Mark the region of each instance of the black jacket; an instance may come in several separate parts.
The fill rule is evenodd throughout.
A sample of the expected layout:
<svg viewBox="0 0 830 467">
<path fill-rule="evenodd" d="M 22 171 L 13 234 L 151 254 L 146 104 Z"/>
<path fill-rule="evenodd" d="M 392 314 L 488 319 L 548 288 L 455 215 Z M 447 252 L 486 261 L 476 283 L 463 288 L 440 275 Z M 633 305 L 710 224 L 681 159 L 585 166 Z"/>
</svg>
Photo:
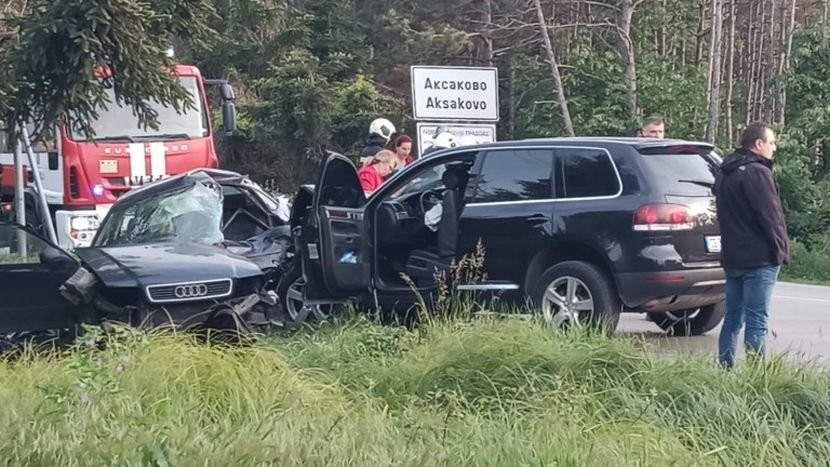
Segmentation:
<svg viewBox="0 0 830 467">
<path fill-rule="evenodd" d="M 773 176 L 772 162 L 741 148 L 724 160 L 717 175 L 714 190 L 722 240 L 721 264 L 725 268 L 750 268 L 781 265 L 789 263 L 789 243 L 778 185 Z"/>
<path fill-rule="evenodd" d="M 370 157 L 376 155 L 380 151 L 384 149 L 387 141 L 384 137 L 375 133 L 373 133 L 368 136 L 366 141 L 366 145 L 361 152 L 360 157 Z"/>
</svg>

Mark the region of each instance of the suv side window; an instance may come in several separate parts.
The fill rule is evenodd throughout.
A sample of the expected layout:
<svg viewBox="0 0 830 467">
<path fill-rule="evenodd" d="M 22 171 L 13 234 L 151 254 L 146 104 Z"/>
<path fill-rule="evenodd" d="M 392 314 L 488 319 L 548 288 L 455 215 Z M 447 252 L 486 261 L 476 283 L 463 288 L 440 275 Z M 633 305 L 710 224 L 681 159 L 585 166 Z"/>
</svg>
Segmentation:
<svg viewBox="0 0 830 467">
<path fill-rule="evenodd" d="M 620 190 L 620 184 L 618 176 L 609 154 L 605 150 L 586 148 L 560 148 L 556 150 L 558 156 L 557 173 L 557 198 L 584 198 L 613 196 L 618 194 Z"/>
<path fill-rule="evenodd" d="M 514 201 L 543 200 L 553 198 L 552 181 L 554 154 L 553 149 L 516 149 L 488 151 L 485 155 L 481 171 L 478 178 L 473 202 L 480 203 Z"/>
</svg>

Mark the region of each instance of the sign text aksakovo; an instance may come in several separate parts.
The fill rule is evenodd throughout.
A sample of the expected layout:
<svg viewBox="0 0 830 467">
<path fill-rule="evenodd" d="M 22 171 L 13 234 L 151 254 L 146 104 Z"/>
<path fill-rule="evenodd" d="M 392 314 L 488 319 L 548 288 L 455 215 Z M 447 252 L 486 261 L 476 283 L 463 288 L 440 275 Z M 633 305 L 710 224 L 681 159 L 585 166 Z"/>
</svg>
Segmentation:
<svg viewBox="0 0 830 467">
<path fill-rule="evenodd" d="M 442 120 L 490 121 L 498 121 L 499 117 L 497 69 L 493 68 L 412 66 L 413 110 L 415 119 Z"/>
</svg>

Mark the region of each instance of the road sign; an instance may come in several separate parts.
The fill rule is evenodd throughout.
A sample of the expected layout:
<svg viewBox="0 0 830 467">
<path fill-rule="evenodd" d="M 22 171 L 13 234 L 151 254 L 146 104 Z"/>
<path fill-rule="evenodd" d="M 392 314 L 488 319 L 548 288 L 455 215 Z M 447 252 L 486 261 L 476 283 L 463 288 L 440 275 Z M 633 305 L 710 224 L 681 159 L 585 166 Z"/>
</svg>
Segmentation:
<svg viewBox="0 0 830 467">
<path fill-rule="evenodd" d="M 499 121 L 498 78 L 497 67 L 450 67 L 428 66 L 411 66 L 411 77 L 414 120 L 448 121 L 452 120 L 473 121 Z"/>
<path fill-rule="evenodd" d="M 465 146 L 469 145 L 490 143 L 496 141 L 496 124 L 466 124 L 444 123 L 417 123 L 418 141 L 418 154 L 422 155 L 426 149 L 432 146 L 432 140 L 436 131 L 440 127 L 446 128 L 453 135 L 458 146 Z"/>
</svg>

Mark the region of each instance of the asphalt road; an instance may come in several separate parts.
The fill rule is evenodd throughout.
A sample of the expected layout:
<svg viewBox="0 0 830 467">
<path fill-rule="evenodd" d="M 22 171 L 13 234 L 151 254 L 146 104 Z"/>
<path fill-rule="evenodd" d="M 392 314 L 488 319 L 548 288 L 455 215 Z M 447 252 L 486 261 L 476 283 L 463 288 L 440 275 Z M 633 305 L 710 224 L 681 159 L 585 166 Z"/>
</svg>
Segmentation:
<svg viewBox="0 0 830 467">
<path fill-rule="evenodd" d="M 795 360 L 815 362 L 824 366 L 830 366 L 830 287 L 807 285 L 779 282 L 774 288 L 769 327 L 768 344 L 768 352 L 776 354 L 786 354 L 787 358 Z M 653 323 L 645 319 L 645 315 L 629 314 L 622 317 L 618 331 L 623 336 L 643 337 L 647 343 L 662 351 L 673 354 L 695 353 L 715 357 L 720 326 L 703 336 L 689 337 L 668 337 Z M 744 358 L 743 348 L 743 334 L 738 340 L 739 362 Z"/>
</svg>

